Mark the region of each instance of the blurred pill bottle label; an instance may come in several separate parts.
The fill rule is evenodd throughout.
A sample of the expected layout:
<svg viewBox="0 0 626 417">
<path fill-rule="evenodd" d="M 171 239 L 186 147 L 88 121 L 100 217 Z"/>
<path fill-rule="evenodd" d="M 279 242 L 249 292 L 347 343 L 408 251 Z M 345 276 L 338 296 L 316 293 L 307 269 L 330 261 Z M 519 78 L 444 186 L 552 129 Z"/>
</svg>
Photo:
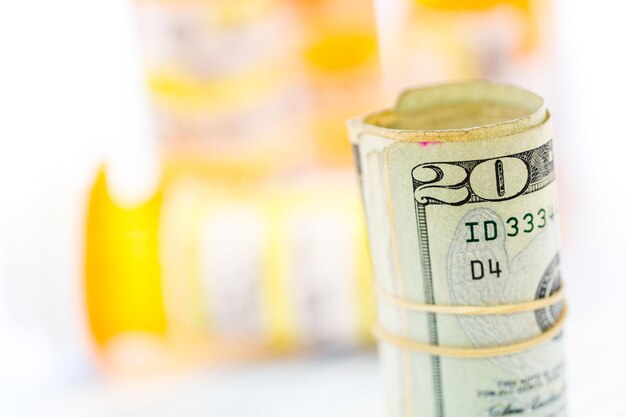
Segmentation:
<svg viewBox="0 0 626 417">
<path fill-rule="evenodd" d="M 340 197 L 337 191 L 326 193 L 309 189 L 296 193 L 280 186 L 255 192 L 248 187 L 228 192 L 205 183 L 179 183 L 169 196 L 163 211 L 161 244 L 163 256 L 164 283 L 168 316 L 176 329 L 184 329 L 187 334 L 200 334 L 211 340 L 253 340 L 254 344 L 268 346 L 276 352 L 307 348 L 329 348 L 352 347 L 369 343 L 368 330 L 372 317 L 371 283 L 362 220 L 353 214 L 358 211 L 358 197 L 351 186 L 342 189 L 344 196 Z"/>
<path fill-rule="evenodd" d="M 305 160 L 310 153 L 308 130 L 303 125 L 308 104 L 297 50 L 300 38 L 298 21 L 291 3 L 271 0 L 221 1 L 196 1 L 138 0 L 139 27 L 145 56 L 148 84 L 154 106 L 162 152 L 169 159 L 192 159 L 214 167 L 213 172 L 219 176 L 228 175 L 257 176 L 288 169 L 296 161 Z M 298 140 L 293 140 L 293 132 L 298 132 Z"/>
<path fill-rule="evenodd" d="M 213 167 L 214 174 L 218 176 L 229 175 L 229 169 L 235 169 L 243 173 L 248 172 L 253 176 L 268 172 L 285 170 L 295 164 L 307 159 L 311 151 L 306 138 L 309 133 L 304 127 L 306 122 L 305 112 L 307 106 L 302 84 L 298 82 L 290 83 L 258 84 L 249 90 L 257 93 L 238 102 L 234 99 L 229 105 L 220 106 L 216 101 L 219 93 L 214 96 L 207 93 L 205 97 L 210 98 L 207 104 L 202 97 L 195 101 L 190 99 L 174 102 L 158 97 L 154 99 L 161 151 L 165 158 L 195 159 Z M 230 94 L 224 86 L 216 86 L 215 90 Z M 293 132 L 298 132 L 295 138 Z M 204 87 L 200 86 L 198 92 Z"/>
<path fill-rule="evenodd" d="M 217 79 L 244 72 L 248 72 L 274 60 L 284 60 L 287 56 L 283 54 L 293 46 L 293 37 L 284 36 L 285 33 L 293 33 L 297 30 L 290 7 L 284 2 L 272 0 L 203 1 L 136 0 L 139 31 L 144 51 L 144 58 L 150 74 L 156 77 L 189 77 L 201 79 Z"/>
<path fill-rule="evenodd" d="M 410 85 L 422 85 L 468 78 L 481 78 L 504 81 L 523 85 L 544 91 L 549 86 L 551 78 L 551 1 L 517 0 L 390 0 L 376 0 L 384 13 L 379 13 L 378 26 L 386 95 L 395 94 Z"/>
<path fill-rule="evenodd" d="M 351 219 L 346 207 L 336 207 L 327 203 L 321 206 L 302 204 L 303 200 L 296 199 L 286 203 L 286 208 L 291 205 L 293 209 L 281 216 L 284 229 L 284 258 L 288 261 L 285 273 L 291 283 L 288 297 L 293 299 L 295 326 L 298 339 L 312 346 L 351 346 L 359 343 L 359 290 L 359 263 L 364 262 L 363 254 L 359 252 L 359 237 L 363 237 L 358 224 Z"/>
</svg>

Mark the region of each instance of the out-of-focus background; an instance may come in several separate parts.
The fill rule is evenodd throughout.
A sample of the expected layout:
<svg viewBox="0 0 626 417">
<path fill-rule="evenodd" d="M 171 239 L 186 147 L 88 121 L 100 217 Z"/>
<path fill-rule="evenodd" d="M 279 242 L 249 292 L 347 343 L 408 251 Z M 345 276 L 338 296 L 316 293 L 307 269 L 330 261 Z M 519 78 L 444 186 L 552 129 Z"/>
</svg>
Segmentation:
<svg viewBox="0 0 626 417">
<path fill-rule="evenodd" d="M 626 371 L 624 309 L 626 286 L 624 205 L 626 198 L 624 111 L 626 62 L 620 48 L 626 36 L 625 6 L 616 1 L 513 0 L 117 0 L 98 2 L 21 0 L 0 5 L 0 415 L 21 416 L 257 416 L 381 416 L 382 408 L 374 348 L 369 329 L 374 313 L 372 285 L 355 171 L 344 127 L 347 118 L 391 105 L 403 87 L 450 80 L 484 78 L 520 84 L 545 96 L 553 114 L 561 198 L 563 261 L 572 313 L 567 332 L 570 415 L 624 416 L 626 407 L 620 381 Z"/>
</svg>

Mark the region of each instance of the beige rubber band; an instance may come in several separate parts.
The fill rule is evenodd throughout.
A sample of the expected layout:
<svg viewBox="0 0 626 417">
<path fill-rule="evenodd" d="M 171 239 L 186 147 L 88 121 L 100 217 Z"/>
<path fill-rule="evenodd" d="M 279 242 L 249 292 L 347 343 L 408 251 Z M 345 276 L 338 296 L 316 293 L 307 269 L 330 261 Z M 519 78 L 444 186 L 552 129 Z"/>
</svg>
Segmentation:
<svg viewBox="0 0 626 417">
<path fill-rule="evenodd" d="M 380 298 L 406 310 L 417 311 L 432 313 L 475 316 L 486 315 L 502 315 L 537 310 L 549 307 L 563 300 L 565 295 L 563 284 L 554 294 L 548 297 L 515 304 L 487 306 L 459 306 L 428 304 L 417 303 L 396 297 L 379 289 L 375 292 Z"/>
<path fill-rule="evenodd" d="M 439 356 L 470 358 L 481 358 L 507 355 L 529 349 L 553 338 L 563 328 L 567 314 L 567 306 L 564 305 L 559 318 L 550 329 L 530 339 L 509 345 L 487 348 L 456 348 L 417 342 L 410 339 L 398 336 L 388 332 L 379 325 L 374 325 L 373 332 L 376 338 L 404 349 Z M 549 307 L 563 301 L 565 294 L 563 284 L 556 292 L 546 298 L 533 300 L 526 302 L 506 305 L 484 306 L 462 306 L 440 305 L 417 303 L 402 299 L 378 289 L 376 293 L 380 298 L 406 310 L 442 314 L 447 314 L 471 316 L 490 315 L 503 315 L 537 310 Z"/>
<path fill-rule="evenodd" d="M 373 332 L 376 338 L 404 349 L 439 356 L 455 357 L 464 358 L 482 358 L 502 356 L 526 350 L 545 342 L 556 336 L 563 328 L 567 314 L 567 307 L 565 304 L 559 318 L 550 329 L 530 339 L 520 342 L 508 345 L 488 348 L 459 348 L 436 345 L 432 345 L 418 342 L 392 334 L 384 330 L 378 325 L 373 326 Z"/>
</svg>

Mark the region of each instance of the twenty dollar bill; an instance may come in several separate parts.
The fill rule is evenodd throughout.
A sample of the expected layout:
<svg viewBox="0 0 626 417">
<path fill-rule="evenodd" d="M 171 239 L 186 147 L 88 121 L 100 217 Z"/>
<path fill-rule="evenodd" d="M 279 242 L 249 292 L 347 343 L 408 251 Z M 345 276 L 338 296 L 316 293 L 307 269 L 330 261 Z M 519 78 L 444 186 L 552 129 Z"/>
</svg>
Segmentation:
<svg viewBox="0 0 626 417">
<path fill-rule="evenodd" d="M 368 224 L 371 255 L 379 294 L 378 313 L 379 328 L 399 339 L 440 347 L 471 349 L 497 348 L 531 340 L 552 329 L 564 313 L 562 300 L 544 308 L 510 314 L 468 315 L 417 311 L 389 302 L 389 298 L 417 304 L 452 306 L 495 306 L 517 304 L 548 298 L 560 290 L 558 211 L 555 183 L 550 116 L 539 96 L 514 87 L 483 82 L 469 82 L 408 91 L 402 95 L 395 109 L 352 120 L 348 124 L 358 164 Z M 380 340 L 379 347 L 389 417 L 498 417 L 502 416 L 561 417 L 566 415 L 562 332 L 556 332 L 552 338 L 515 353 L 482 358 L 454 357 L 411 349 L 388 338 Z"/>
</svg>

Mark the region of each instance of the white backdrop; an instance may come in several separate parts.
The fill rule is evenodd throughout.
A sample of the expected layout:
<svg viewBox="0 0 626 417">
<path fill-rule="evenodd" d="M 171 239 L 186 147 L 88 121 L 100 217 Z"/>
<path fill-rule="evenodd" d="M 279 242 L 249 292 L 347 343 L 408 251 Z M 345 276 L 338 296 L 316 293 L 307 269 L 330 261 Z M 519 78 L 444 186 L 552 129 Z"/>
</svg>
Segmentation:
<svg viewBox="0 0 626 417">
<path fill-rule="evenodd" d="M 0 4 L 0 274 L 0 415 L 209 415 L 259 415 L 240 403 L 261 390 L 251 403 L 269 409 L 274 416 L 294 414 L 295 402 L 302 415 L 380 415 L 380 394 L 373 356 L 279 362 L 246 369 L 230 369 L 140 382 L 100 381 L 92 377 L 81 295 L 82 235 L 86 195 L 100 161 L 108 155 L 128 154 L 132 157 L 119 168 L 148 192 L 156 177 L 153 155 L 128 5 L 124 0 L 89 2 L 74 0 L 43 1 L 23 0 Z M 626 39 L 625 4 L 614 1 L 557 0 L 556 27 L 559 95 L 551 105 L 557 128 L 556 144 L 561 186 L 564 243 L 563 271 L 568 287 L 572 316 L 566 330 L 571 416 L 626 416 L 626 400 L 620 383 L 626 371 L 625 345 L 626 239 L 626 145 L 624 101 L 626 96 L 626 59 L 621 42 Z"/>
</svg>

